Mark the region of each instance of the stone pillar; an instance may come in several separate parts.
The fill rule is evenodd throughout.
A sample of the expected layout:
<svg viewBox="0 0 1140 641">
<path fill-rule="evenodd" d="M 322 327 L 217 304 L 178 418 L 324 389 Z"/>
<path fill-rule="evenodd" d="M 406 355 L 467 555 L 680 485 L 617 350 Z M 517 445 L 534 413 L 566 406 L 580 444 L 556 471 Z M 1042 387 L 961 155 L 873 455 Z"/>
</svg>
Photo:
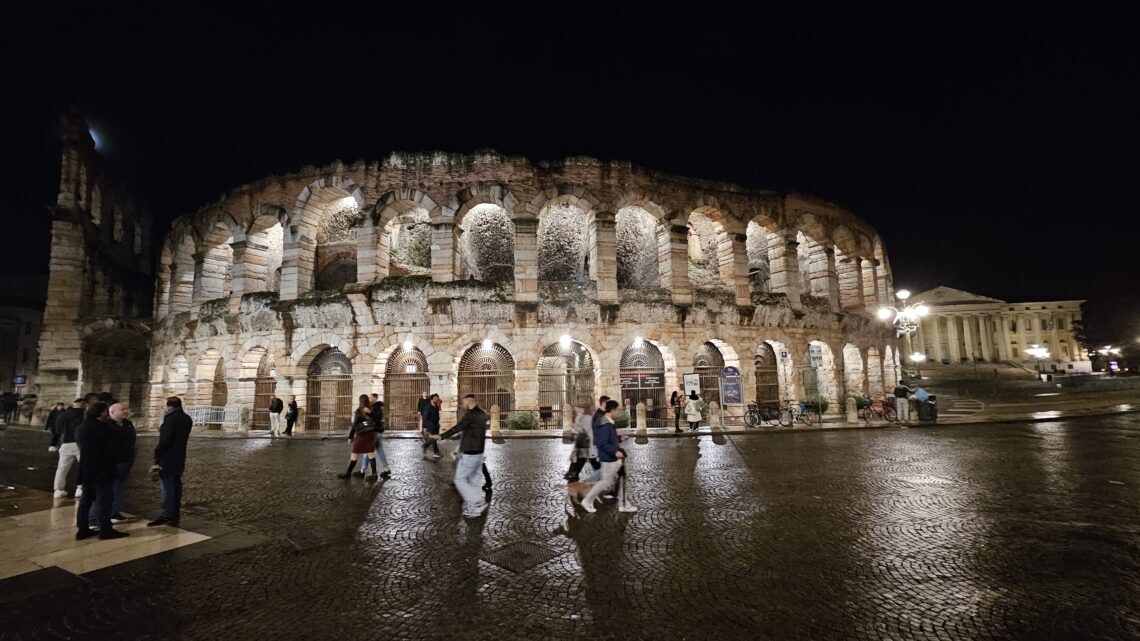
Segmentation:
<svg viewBox="0 0 1140 641">
<path fill-rule="evenodd" d="M 878 286 L 878 280 L 876 277 L 876 271 L 879 261 L 872 259 L 860 259 L 860 264 L 862 281 L 864 304 L 865 309 L 872 311 L 877 310 L 880 306 L 880 302 Z"/>
<path fill-rule="evenodd" d="M 367 225 L 356 229 L 357 275 L 357 283 L 368 284 L 379 276 L 379 250 L 378 229 L 373 225 Z"/>
<path fill-rule="evenodd" d="M 951 364 L 958 364 L 961 358 L 961 353 L 959 345 L 959 337 L 956 316 L 951 315 L 946 317 L 947 322 L 948 354 Z"/>
<path fill-rule="evenodd" d="M 923 354 L 927 354 L 929 359 L 928 350 L 926 349 L 925 338 L 925 333 L 923 327 L 927 323 L 927 319 L 920 319 L 919 324 L 914 336 L 915 342 L 914 346 L 915 351 Z"/>
<path fill-rule="evenodd" d="M 998 323 L 998 335 L 999 339 L 997 345 L 999 359 L 1003 361 L 1010 360 L 1010 353 L 1009 349 L 1010 345 L 1009 330 L 1009 326 L 1010 318 L 1002 314 L 997 314 L 996 319 Z"/>
<path fill-rule="evenodd" d="M 1060 362 L 1065 358 L 1061 352 L 1061 346 L 1059 341 L 1060 335 L 1057 326 L 1057 314 L 1053 314 L 1051 317 L 1051 324 L 1050 335 L 1052 360 Z"/>
<path fill-rule="evenodd" d="M 775 293 L 784 293 L 792 309 L 797 310 L 802 309 L 798 257 L 798 244 L 795 233 L 785 231 L 771 234 L 769 245 L 769 258 L 771 291 Z"/>
<path fill-rule="evenodd" d="M 993 345 L 992 316 L 988 314 L 982 314 L 979 318 L 980 335 L 981 343 L 981 356 L 987 362 L 993 362 Z"/>
<path fill-rule="evenodd" d="M 931 316 L 930 319 L 931 323 L 933 347 L 933 355 L 932 360 L 937 363 L 942 363 L 941 338 L 941 316 Z"/>
<path fill-rule="evenodd" d="M 47 295 L 39 341 L 39 360 L 37 408 L 49 407 L 59 400 L 69 401 L 80 395 L 82 382 L 81 361 L 82 340 L 78 321 L 83 301 L 88 295 L 84 273 L 86 264 L 84 236 L 80 225 L 69 221 L 57 219 L 52 221 Z M 68 195 L 61 191 L 60 199 Z"/>
<path fill-rule="evenodd" d="M 820 267 L 811 274 L 812 290 L 827 298 L 831 311 L 840 311 L 838 276 L 836 271 L 835 254 L 835 247 L 825 246 L 822 252 L 813 258 L 813 262 L 819 263 Z"/>
<path fill-rule="evenodd" d="M 692 303 L 692 289 L 688 274 L 688 228 L 683 219 L 666 221 L 659 237 L 659 264 L 663 287 L 671 292 L 672 302 L 679 305 L 688 305 Z"/>
<path fill-rule="evenodd" d="M 515 409 L 521 411 L 537 411 L 539 406 L 539 386 L 537 369 L 531 368 L 521 369 L 516 369 L 514 386 L 515 396 Z"/>
<path fill-rule="evenodd" d="M 241 298 L 246 292 L 249 286 L 247 282 L 247 272 L 249 272 L 247 251 L 248 245 L 246 240 L 231 242 L 231 247 L 233 255 L 233 263 L 231 273 L 231 290 L 229 305 L 230 312 L 235 313 L 239 312 Z"/>
<path fill-rule="evenodd" d="M 972 363 L 975 359 L 975 355 L 974 340 L 975 332 L 972 327 L 975 317 L 972 315 L 962 316 L 964 348 L 964 356 Z"/>
<path fill-rule="evenodd" d="M 595 240 L 595 262 L 597 293 L 598 302 L 604 304 L 610 304 L 618 302 L 616 224 L 614 212 L 600 211 L 595 213 L 593 223 L 593 236 Z"/>
<path fill-rule="evenodd" d="M 647 409 L 645 403 L 638 403 L 636 406 L 636 423 L 635 427 L 637 436 L 645 436 L 648 434 L 647 429 Z"/>
<path fill-rule="evenodd" d="M 520 302 L 536 302 L 538 298 L 538 271 L 537 228 L 538 222 L 535 218 L 515 219 L 515 261 L 514 268 L 515 290 L 515 301 Z"/>
<path fill-rule="evenodd" d="M 1034 338 L 1034 342 L 1039 345 L 1043 345 L 1044 339 L 1044 335 L 1042 327 L 1044 318 L 1044 315 L 1038 313 L 1034 313 L 1030 316 Z"/>
<path fill-rule="evenodd" d="M 489 413 L 489 429 L 493 436 L 499 436 L 501 433 L 500 417 L 501 413 L 500 407 L 496 404 L 492 404 Z"/>
<path fill-rule="evenodd" d="M 875 271 L 880 306 L 894 305 L 892 287 L 887 278 L 887 272 L 884 264 L 880 260 L 880 264 L 876 266 Z"/>
<path fill-rule="evenodd" d="M 735 303 L 739 306 L 751 305 L 751 286 L 748 273 L 747 234 L 730 234 L 732 263 L 732 282 L 735 292 Z"/>
<path fill-rule="evenodd" d="M 205 261 L 205 256 L 201 253 L 196 253 L 191 256 L 194 262 L 192 293 L 192 304 L 198 304 L 204 301 L 208 295 L 206 291 L 206 284 L 203 278 L 203 272 Z"/>
<path fill-rule="evenodd" d="M 454 281 L 455 265 L 455 255 L 456 247 L 455 226 L 452 219 L 440 222 L 433 222 L 431 234 L 431 274 L 433 282 L 450 282 Z"/>
<path fill-rule="evenodd" d="M 838 267 L 838 283 L 840 303 L 843 311 L 856 311 L 865 309 L 865 301 L 863 291 L 863 284 L 861 258 L 855 257 L 843 257 Z"/>
<path fill-rule="evenodd" d="M 280 300 L 286 300 L 296 299 L 300 294 L 312 291 L 316 245 L 314 240 L 303 234 L 301 229 L 296 225 L 292 225 L 286 233 L 286 239 L 283 246 L 282 265 L 282 273 L 280 287 Z"/>
</svg>

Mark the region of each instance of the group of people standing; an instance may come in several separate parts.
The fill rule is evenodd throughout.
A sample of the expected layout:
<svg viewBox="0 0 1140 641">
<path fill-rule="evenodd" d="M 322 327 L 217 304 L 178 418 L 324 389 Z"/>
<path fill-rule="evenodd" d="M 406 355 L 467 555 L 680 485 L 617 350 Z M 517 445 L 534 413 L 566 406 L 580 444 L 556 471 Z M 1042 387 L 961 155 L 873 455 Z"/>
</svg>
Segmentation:
<svg viewBox="0 0 1140 641">
<path fill-rule="evenodd" d="M 592 409 L 588 403 L 575 404 L 574 440 L 570 467 L 564 477 L 570 483 L 587 483 L 591 485 L 579 503 L 588 512 L 595 512 L 598 499 L 605 497 L 616 499 L 619 512 L 634 512 L 638 509 L 626 502 L 626 462 L 629 453 L 620 445 L 626 437 L 618 433 L 614 421 L 621 406 L 619 402 L 606 396 L 601 396 L 596 407 Z M 584 480 L 581 476 L 581 472 L 588 462 L 593 470 Z"/>
<path fill-rule="evenodd" d="M 128 480 L 136 458 L 136 429 L 129 419 L 129 405 L 124 402 L 117 402 L 109 392 L 89 394 L 74 401 L 70 408 L 62 409 L 58 406 L 49 414 L 48 426 L 51 436 L 49 451 L 58 453 L 59 457 L 54 483 L 54 498 L 67 498 L 68 477 L 73 466 L 78 468 L 75 496 L 79 501 L 76 519 L 77 541 L 96 536 L 103 540 L 127 537 L 129 533 L 115 530 L 113 525 L 130 520 L 122 513 Z M 193 421 L 182 410 L 181 398 L 173 397 L 166 400 L 166 409 L 150 475 L 162 484 L 162 514 L 147 526 L 178 525 L 181 501 L 181 479 L 185 464 L 186 448 Z"/>
<path fill-rule="evenodd" d="M 291 395 L 288 404 L 284 403 L 279 397 L 273 395 L 270 401 L 268 409 L 269 417 L 269 428 L 271 436 L 292 436 L 294 426 L 298 417 L 299 411 L 296 395 Z M 284 431 L 281 427 L 281 416 L 284 411 L 286 424 Z"/>
</svg>

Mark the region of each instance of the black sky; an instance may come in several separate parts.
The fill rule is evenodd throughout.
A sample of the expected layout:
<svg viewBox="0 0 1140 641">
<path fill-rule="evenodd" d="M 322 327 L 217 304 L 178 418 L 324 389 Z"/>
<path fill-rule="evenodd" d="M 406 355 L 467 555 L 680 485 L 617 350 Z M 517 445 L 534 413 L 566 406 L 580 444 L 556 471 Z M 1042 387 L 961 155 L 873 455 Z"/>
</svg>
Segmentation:
<svg viewBox="0 0 1140 641">
<path fill-rule="evenodd" d="M 86 114 L 104 140 L 104 153 L 165 222 L 248 180 L 339 159 L 380 159 L 390 151 L 495 149 L 537 160 L 577 155 L 629 160 L 652 169 L 770 189 L 807 192 L 838 202 L 878 227 L 887 244 L 898 285 L 918 289 L 943 284 L 1011 300 L 1088 298 L 1089 323 L 1121 338 L 1140 335 L 1134 184 L 1138 175 L 1140 50 L 1134 43 L 1133 18 L 1118 11 L 1038 9 L 1024 13 L 983 6 L 881 13 L 809 5 L 800 12 L 700 13 L 694 4 L 683 14 L 560 6 L 507 11 L 481 6 L 462 13 L 426 3 L 422 12 L 359 14 L 339 5 L 294 10 L 271 4 L 225 15 L 75 14 L 28 21 L 30 28 L 9 36 L 3 63 L 16 100 L 4 100 L 4 166 L 7 275 L 46 271 L 48 228 L 45 208 L 53 202 L 58 169 L 54 136 L 59 112 L 74 104 Z"/>
</svg>

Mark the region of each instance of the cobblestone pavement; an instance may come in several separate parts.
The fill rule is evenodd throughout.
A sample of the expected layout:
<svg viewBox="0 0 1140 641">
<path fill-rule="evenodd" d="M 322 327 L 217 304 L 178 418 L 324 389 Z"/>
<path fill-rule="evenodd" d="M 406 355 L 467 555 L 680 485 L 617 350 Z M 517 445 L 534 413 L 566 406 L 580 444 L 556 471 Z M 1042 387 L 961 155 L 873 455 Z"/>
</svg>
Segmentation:
<svg viewBox="0 0 1140 641">
<path fill-rule="evenodd" d="M 1123 415 L 1048 423 L 663 439 L 632 446 L 630 495 L 641 511 L 627 516 L 610 507 L 568 521 L 560 478 L 569 448 L 554 439 L 514 440 L 488 447 L 496 491 L 487 517 L 465 523 L 450 478 L 451 461 L 421 461 L 416 441 L 388 441 L 395 476 L 387 483 L 336 480 L 348 456 L 344 442 L 194 439 L 186 479 L 184 529 L 222 528 L 238 533 L 82 576 L 40 593 L 5 597 L 0 583 L 0 639 L 577 639 L 1140 639 L 1140 415 Z M 0 431 L 0 482 L 48 490 L 54 463 L 37 433 Z M 154 515 L 158 492 L 138 465 L 130 489 L 127 510 Z M 144 452 L 155 443 L 149 435 L 139 439 Z"/>
</svg>

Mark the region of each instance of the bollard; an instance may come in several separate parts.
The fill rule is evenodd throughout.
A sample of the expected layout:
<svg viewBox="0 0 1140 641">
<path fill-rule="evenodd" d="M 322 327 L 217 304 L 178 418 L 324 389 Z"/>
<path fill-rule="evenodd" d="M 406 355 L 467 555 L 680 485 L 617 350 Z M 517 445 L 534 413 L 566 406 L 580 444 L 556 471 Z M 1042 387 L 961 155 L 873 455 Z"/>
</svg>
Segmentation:
<svg viewBox="0 0 1140 641">
<path fill-rule="evenodd" d="M 846 400 L 846 421 L 849 423 L 856 423 L 858 420 L 858 416 L 856 400 L 852 397 L 848 397 Z"/>
<path fill-rule="evenodd" d="M 636 434 L 640 436 L 647 436 L 647 416 L 646 418 L 647 411 L 645 403 L 638 403 L 636 406 Z"/>
<path fill-rule="evenodd" d="M 573 437 L 574 421 L 574 412 L 572 406 L 568 406 L 562 410 L 563 436 L 564 439 Z"/>
<path fill-rule="evenodd" d="M 501 435 L 500 420 L 500 407 L 496 404 L 492 404 L 490 410 L 490 430 L 493 436 L 497 436 Z"/>
<path fill-rule="evenodd" d="M 710 429 L 715 430 L 722 430 L 723 426 L 721 408 L 718 402 L 714 400 L 709 402 L 708 407 Z"/>
</svg>

